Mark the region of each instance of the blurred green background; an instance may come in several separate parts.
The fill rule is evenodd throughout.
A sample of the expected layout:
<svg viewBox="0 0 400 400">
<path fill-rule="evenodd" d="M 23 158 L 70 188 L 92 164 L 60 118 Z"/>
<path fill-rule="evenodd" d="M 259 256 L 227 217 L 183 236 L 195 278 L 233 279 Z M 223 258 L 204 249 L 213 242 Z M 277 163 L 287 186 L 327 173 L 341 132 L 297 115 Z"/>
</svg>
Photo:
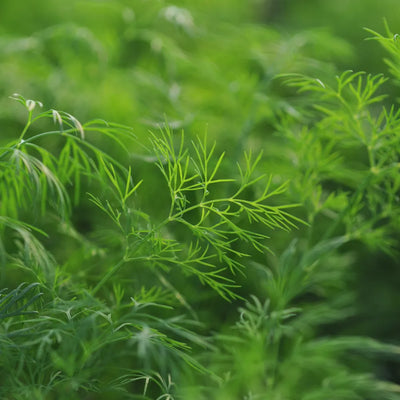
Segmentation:
<svg viewBox="0 0 400 400">
<path fill-rule="evenodd" d="M 18 2 L 3 0 L 0 5 L 0 103 L 3 126 L 15 115 L 14 106 L 7 97 L 16 91 L 28 98 L 39 99 L 49 107 L 66 110 L 83 121 L 98 117 L 134 126 L 139 137 L 166 120 L 175 127 L 182 127 L 191 132 L 203 131 L 208 125 L 210 135 L 225 140 L 233 137 L 238 148 L 246 147 L 247 138 L 267 135 L 277 109 L 282 107 L 282 86 L 273 79 L 277 74 L 289 72 L 311 73 L 321 78 L 346 69 L 380 72 L 383 68 L 383 52 L 376 43 L 365 41 L 370 35 L 362 27 L 382 31 L 385 16 L 393 30 L 399 23 L 394 1 L 385 0 L 378 2 L 371 0 L 354 2 L 298 1 L 184 1 L 173 3 L 158 0 L 114 1 L 71 1 L 67 3 L 45 0 Z"/>
</svg>

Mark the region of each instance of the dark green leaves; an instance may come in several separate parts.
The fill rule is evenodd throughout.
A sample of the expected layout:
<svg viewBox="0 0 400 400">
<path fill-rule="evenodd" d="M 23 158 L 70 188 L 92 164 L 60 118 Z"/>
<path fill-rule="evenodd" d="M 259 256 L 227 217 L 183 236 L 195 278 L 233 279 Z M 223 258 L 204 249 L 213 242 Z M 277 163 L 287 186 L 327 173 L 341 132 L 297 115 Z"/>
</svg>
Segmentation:
<svg viewBox="0 0 400 400">
<path fill-rule="evenodd" d="M 6 289 L 0 290 L 0 320 L 12 317 L 26 315 L 37 314 L 37 311 L 32 311 L 28 308 L 44 293 L 35 293 L 35 289 L 40 283 L 33 283 L 29 285 L 23 283 L 16 288 L 10 291 Z"/>
</svg>

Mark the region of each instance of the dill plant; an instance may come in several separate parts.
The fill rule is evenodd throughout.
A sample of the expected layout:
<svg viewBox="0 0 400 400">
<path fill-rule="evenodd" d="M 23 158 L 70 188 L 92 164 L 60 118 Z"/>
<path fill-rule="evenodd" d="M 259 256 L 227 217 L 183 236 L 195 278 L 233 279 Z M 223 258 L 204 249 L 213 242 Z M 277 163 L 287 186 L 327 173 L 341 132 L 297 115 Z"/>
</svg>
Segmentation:
<svg viewBox="0 0 400 400">
<path fill-rule="evenodd" d="M 202 373 L 211 374 L 196 358 L 193 350 L 211 348 L 211 343 L 197 331 L 200 321 L 194 310 L 187 286 L 197 291 L 209 288 L 226 300 L 238 299 L 236 275 L 244 272 L 249 256 L 255 252 L 268 252 L 266 230 L 277 229 L 289 230 L 298 220 L 288 213 L 288 205 L 276 205 L 271 200 L 285 191 L 285 185 L 273 187 L 270 179 L 258 173 L 257 166 L 262 156 L 244 155 L 244 165 L 238 165 L 237 177 L 224 178 L 221 171 L 225 154 L 216 155 L 215 146 L 208 146 L 206 139 L 198 139 L 187 146 L 183 134 L 176 134 L 167 128 L 150 136 L 150 146 L 169 196 L 161 222 L 137 207 L 142 181 L 137 179 L 131 167 L 124 166 L 122 154 L 117 160 L 94 143 L 97 137 L 109 138 L 122 153 L 130 153 L 125 143 L 136 140 L 130 128 L 98 120 L 83 124 L 70 114 L 54 110 L 37 112 L 43 104 L 14 95 L 27 111 L 27 123 L 18 137 L 1 148 L 1 246 L 3 262 L 2 288 L 0 294 L 1 342 L 1 398 L 142 398 L 173 399 L 174 381 L 185 364 Z M 102 214 L 100 226 L 88 236 L 74 226 L 73 218 L 86 190 L 89 200 Z M 56 129 L 35 131 L 34 126 L 51 119 Z M 67 242 L 72 252 L 65 254 L 58 250 Z M 7 289 L 4 285 L 19 285 L 14 289 Z M 247 195 L 249 191 L 256 193 L 256 197 Z"/>
<path fill-rule="evenodd" d="M 400 352 L 396 338 L 386 343 L 370 336 L 355 323 L 360 312 L 360 302 L 357 291 L 357 281 L 367 258 L 377 259 L 387 253 L 395 263 L 398 255 L 399 199 L 399 129 L 400 114 L 396 104 L 390 104 L 384 90 L 389 80 L 381 74 L 373 75 L 362 72 L 346 71 L 334 77 L 322 79 L 299 74 L 279 75 L 280 81 L 295 89 L 282 105 L 283 112 L 277 116 L 276 134 L 284 151 L 278 154 L 273 151 L 268 154 L 279 173 L 291 181 L 286 195 L 304 205 L 301 214 L 309 225 L 293 237 L 281 254 L 263 259 L 253 258 L 252 262 L 258 285 L 239 309 L 236 324 L 217 335 L 218 350 L 204 355 L 204 360 L 210 360 L 208 366 L 222 379 L 211 390 L 206 383 L 183 386 L 183 397 L 201 399 L 266 399 L 399 399 L 400 386 L 382 373 L 386 359 L 398 366 Z M 396 78 L 397 36 L 387 38 L 374 34 L 393 55 L 389 65 Z"/>
<path fill-rule="evenodd" d="M 123 2 L 72 2 L 63 15 L 47 8 L 55 25 L 44 27 L 41 18 L 27 17 L 36 32 L 28 35 L 22 24 L 10 24 L 0 42 L 3 70 L 2 85 L 11 92 L 16 86 L 84 116 L 100 115 L 135 125 L 135 134 L 127 127 L 98 120 L 83 125 L 70 114 L 54 111 L 38 113 L 41 103 L 17 97 L 28 113 L 28 125 L 0 149 L 0 212 L 2 272 L 0 290 L 0 397 L 14 399 L 34 398 L 253 399 L 398 399 L 399 386 L 384 381 L 388 375 L 382 360 L 397 360 L 399 348 L 368 337 L 373 329 L 358 330 L 359 304 L 355 282 L 366 275 L 364 265 L 384 253 L 396 256 L 398 228 L 398 111 L 382 93 L 388 86 L 385 77 L 350 71 L 334 76 L 335 67 L 320 58 L 348 64 L 353 52 L 347 43 L 323 31 L 301 31 L 289 38 L 259 24 L 243 23 L 251 9 L 240 2 L 215 2 L 211 16 L 206 3 L 170 6 L 163 2 L 132 1 L 127 9 Z M 371 32 L 390 52 L 389 68 L 398 81 L 398 38 L 387 29 L 387 36 Z M 191 133 L 203 120 L 209 123 L 218 143 L 213 145 Z M 13 12 L 14 2 L 3 1 L 3 14 L 23 16 L 30 8 Z M 275 74 L 290 70 L 301 73 L 282 77 L 296 92 L 282 88 Z M 294 211 L 308 226 L 300 225 L 281 204 L 303 204 Z M 15 105 L 4 99 L 2 110 L 14 121 Z M 264 157 L 248 152 L 242 156 L 243 148 L 264 147 Z M 172 127 L 156 130 L 165 113 Z M 229 142 L 227 157 L 220 153 L 221 144 Z M 241 161 L 239 168 L 228 159 L 233 156 Z M 395 298 L 386 288 L 381 298 Z M 172 129 L 184 127 L 186 138 Z M 273 179 L 263 177 L 265 171 L 273 171 Z M 302 228 L 290 234 L 294 222 Z M 280 250 L 273 255 L 267 246 Z M 376 308 L 367 315 L 376 317 Z M 156 131 L 148 135 L 149 125 Z"/>
</svg>

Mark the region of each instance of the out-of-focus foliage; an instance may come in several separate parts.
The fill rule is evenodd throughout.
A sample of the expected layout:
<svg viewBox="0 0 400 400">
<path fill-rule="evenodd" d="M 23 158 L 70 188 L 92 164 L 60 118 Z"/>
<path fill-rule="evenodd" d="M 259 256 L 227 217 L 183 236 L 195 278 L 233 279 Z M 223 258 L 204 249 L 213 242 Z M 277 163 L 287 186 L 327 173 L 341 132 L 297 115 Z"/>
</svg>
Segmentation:
<svg viewBox="0 0 400 400">
<path fill-rule="evenodd" d="M 396 90 L 400 79 L 399 22 L 395 0 L 336 1 L 238 0 L 191 1 L 137 0 L 88 0 L 19 2 L 2 0 L 0 4 L 0 315 L 0 397 L 7 399 L 267 399 L 280 400 L 400 399 L 398 288 L 400 281 L 399 250 L 400 218 L 399 191 L 400 117 Z"/>
<path fill-rule="evenodd" d="M 0 6 L 3 33 L 0 43 L 1 67 L 4 72 L 1 77 L 2 99 L 15 91 L 29 97 L 35 97 L 57 108 L 67 109 L 78 118 L 85 119 L 101 116 L 107 119 L 133 124 L 139 133 L 166 120 L 173 126 L 203 129 L 206 124 L 213 127 L 211 134 L 225 139 L 244 136 L 255 124 L 268 123 L 275 108 L 279 107 L 270 88 L 273 77 L 278 73 L 298 71 L 309 72 L 324 69 L 316 57 L 322 47 L 330 57 L 350 57 L 350 50 L 345 42 L 317 32 L 302 32 L 290 37 L 281 36 L 275 29 L 251 23 L 252 8 L 248 5 L 215 3 L 211 5 L 206 3 L 195 6 L 189 2 L 187 8 L 162 1 L 137 0 L 128 2 L 116 1 L 73 1 L 61 6 L 55 6 L 54 2 L 40 1 L 32 8 L 6 1 Z M 9 110 L 9 105 L 2 100 L 2 110 Z M 19 24 L 16 20 L 26 20 L 27 24 Z"/>
<path fill-rule="evenodd" d="M 368 35 L 361 29 L 366 28 L 381 31 L 383 19 L 386 19 L 392 28 L 400 25 L 400 17 L 396 11 L 398 5 L 396 0 L 383 0 L 378 2 L 373 0 L 359 0 L 351 1 L 341 0 L 328 2 L 324 0 L 310 0 L 305 3 L 300 0 L 260 0 L 258 4 L 258 12 L 262 20 L 267 21 L 275 25 L 283 26 L 286 31 L 294 32 L 306 29 L 321 29 L 347 41 L 352 47 L 353 57 L 350 61 L 337 58 L 333 61 L 344 69 L 351 67 L 358 70 L 367 70 L 373 73 L 380 73 L 382 66 L 381 60 L 384 54 L 381 49 L 372 47 L 364 40 Z M 324 49 L 320 49 L 323 55 L 325 53 Z"/>
</svg>

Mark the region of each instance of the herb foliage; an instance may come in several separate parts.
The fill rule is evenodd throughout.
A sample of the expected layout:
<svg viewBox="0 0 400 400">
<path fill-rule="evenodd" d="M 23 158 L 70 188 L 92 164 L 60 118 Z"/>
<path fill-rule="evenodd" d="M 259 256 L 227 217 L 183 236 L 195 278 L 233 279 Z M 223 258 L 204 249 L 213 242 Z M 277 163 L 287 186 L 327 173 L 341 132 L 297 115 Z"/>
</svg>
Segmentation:
<svg viewBox="0 0 400 400">
<path fill-rule="evenodd" d="M 304 30 L 290 36 L 255 22 L 254 9 L 238 1 L 215 1 L 212 16 L 206 3 L 173 5 L 162 1 L 73 2 L 61 12 L 50 8 L 55 23 L 44 27 L 40 16 L 30 23 L 35 32 L 12 24 L 13 3 L 5 0 L 0 7 L 10 21 L 0 33 L 0 63 L 6 73 L 0 77 L 5 92 L 1 99 L 3 131 L 0 141 L 0 397 L 6 399 L 295 399 L 399 399 L 397 319 L 392 314 L 397 300 L 399 214 L 399 111 L 393 88 L 400 79 L 398 37 L 386 26 L 385 36 L 368 29 L 367 34 L 385 49 L 391 78 L 381 74 L 340 70 L 343 64 L 355 64 L 350 44 L 322 30 Z M 7 97 L 14 90 L 72 112 L 43 111 L 43 104 L 17 94 Z M 93 121 L 94 115 L 121 122 Z M 30 20 L 23 9 L 16 14 Z M 208 122 L 208 134 L 201 133 Z M 50 2 L 38 0 L 39 7 Z"/>
</svg>

